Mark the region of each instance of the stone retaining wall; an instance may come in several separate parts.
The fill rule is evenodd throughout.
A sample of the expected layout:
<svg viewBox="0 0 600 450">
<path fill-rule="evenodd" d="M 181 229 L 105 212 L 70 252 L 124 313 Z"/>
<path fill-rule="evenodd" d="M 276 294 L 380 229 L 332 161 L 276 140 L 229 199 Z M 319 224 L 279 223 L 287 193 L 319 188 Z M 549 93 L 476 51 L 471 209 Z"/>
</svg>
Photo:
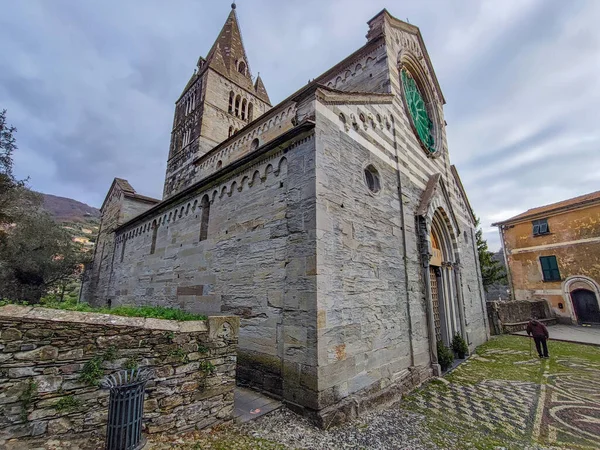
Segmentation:
<svg viewBox="0 0 600 450">
<path fill-rule="evenodd" d="M 124 368 L 149 367 L 154 369 L 155 377 L 147 384 L 144 427 L 145 433 L 173 432 L 203 428 L 232 419 L 239 318 L 226 316 L 209 317 L 207 321 L 182 322 L 144 318 L 135 318 L 8 305 L 0 308 L 0 443 L 0 447 L 9 448 L 26 440 L 44 441 L 52 437 L 80 439 L 85 437 L 90 442 L 104 438 L 109 392 L 99 388 L 96 383 L 100 377 Z M 93 366 L 99 367 L 94 377 Z M 87 374 L 88 382 L 82 379 Z"/>
<path fill-rule="evenodd" d="M 490 326 L 490 332 L 494 335 L 519 331 L 525 329 L 526 322 L 533 316 L 539 319 L 554 319 L 550 306 L 546 300 L 541 300 L 531 301 L 526 300 L 522 301 L 487 301 L 487 310 Z M 551 321 L 547 324 L 552 324 L 556 321 Z"/>
</svg>

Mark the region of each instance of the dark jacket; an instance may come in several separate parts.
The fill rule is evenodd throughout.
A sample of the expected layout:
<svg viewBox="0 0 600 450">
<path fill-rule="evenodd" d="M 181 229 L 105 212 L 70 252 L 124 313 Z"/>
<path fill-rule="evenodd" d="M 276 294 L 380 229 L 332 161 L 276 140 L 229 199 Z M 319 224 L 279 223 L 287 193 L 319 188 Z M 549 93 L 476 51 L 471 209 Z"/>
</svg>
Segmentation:
<svg viewBox="0 0 600 450">
<path fill-rule="evenodd" d="M 533 335 L 533 337 L 542 338 L 548 338 L 549 336 L 547 327 L 542 323 L 536 320 L 531 320 L 527 326 L 526 331 L 528 335 Z"/>
</svg>

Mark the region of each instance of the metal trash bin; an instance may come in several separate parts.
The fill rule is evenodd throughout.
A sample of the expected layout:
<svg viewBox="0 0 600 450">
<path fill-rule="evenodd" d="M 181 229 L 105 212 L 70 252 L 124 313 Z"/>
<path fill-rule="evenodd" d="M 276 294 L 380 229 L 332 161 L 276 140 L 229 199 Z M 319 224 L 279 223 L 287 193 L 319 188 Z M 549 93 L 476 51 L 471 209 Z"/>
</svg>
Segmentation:
<svg viewBox="0 0 600 450">
<path fill-rule="evenodd" d="M 134 369 L 130 370 L 123 370 L 105 377 L 101 384 L 103 388 L 110 389 L 107 429 L 105 450 L 137 450 L 143 448 L 145 441 L 142 437 L 142 423 L 145 388 L 147 382 L 153 374 L 152 370 L 144 369 Z"/>
</svg>

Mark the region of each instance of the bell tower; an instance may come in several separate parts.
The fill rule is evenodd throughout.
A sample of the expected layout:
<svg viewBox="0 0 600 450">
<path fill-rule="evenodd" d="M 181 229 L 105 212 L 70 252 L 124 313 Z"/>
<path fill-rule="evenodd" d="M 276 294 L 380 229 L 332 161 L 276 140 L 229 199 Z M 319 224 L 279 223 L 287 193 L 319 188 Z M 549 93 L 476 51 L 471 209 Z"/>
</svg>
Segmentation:
<svg viewBox="0 0 600 450">
<path fill-rule="evenodd" d="M 194 162 L 203 155 L 271 108 L 269 97 L 260 76 L 253 79 L 247 55 L 244 48 L 234 3 L 227 19 L 216 40 L 205 58 L 200 57 L 193 74 L 175 104 L 175 110 L 167 168 L 163 193 L 163 200 L 193 184 L 195 171 Z"/>
</svg>

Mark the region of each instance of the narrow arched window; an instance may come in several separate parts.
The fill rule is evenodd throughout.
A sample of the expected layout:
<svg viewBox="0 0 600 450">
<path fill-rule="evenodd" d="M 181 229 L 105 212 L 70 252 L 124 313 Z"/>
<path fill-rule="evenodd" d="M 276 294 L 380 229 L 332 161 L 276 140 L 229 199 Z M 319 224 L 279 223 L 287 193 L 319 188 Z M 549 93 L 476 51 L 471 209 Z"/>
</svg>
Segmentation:
<svg viewBox="0 0 600 450">
<path fill-rule="evenodd" d="M 229 106 L 228 111 L 229 113 L 233 113 L 233 109 L 234 99 L 235 95 L 233 91 L 231 91 L 229 97 Z"/>
<path fill-rule="evenodd" d="M 152 226 L 152 240 L 151 245 L 150 254 L 154 254 L 156 249 L 157 236 L 158 230 L 158 226 L 156 222 L 157 221 L 153 221 Z"/>
<path fill-rule="evenodd" d="M 242 61 L 241 60 L 238 66 L 238 70 L 241 74 L 245 74 L 246 72 L 246 64 Z"/>
<path fill-rule="evenodd" d="M 229 129 L 228 133 L 228 137 L 231 137 L 233 134 L 233 126 L 230 126 Z"/>
<path fill-rule="evenodd" d="M 239 117 L 239 113 L 240 105 L 241 98 L 239 94 L 235 99 L 235 116 L 238 117 Z"/>
<path fill-rule="evenodd" d="M 253 103 L 250 102 L 248 105 L 248 121 L 252 121 L 253 117 Z"/>
<path fill-rule="evenodd" d="M 210 204 L 209 199 L 207 195 L 202 198 L 201 205 L 202 211 L 201 215 L 200 234 L 199 240 L 202 241 L 207 239 L 208 232 L 208 228 L 210 212 Z"/>
<path fill-rule="evenodd" d="M 120 259 L 120 262 L 123 262 L 124 258 L 125 250 L 126 239 L 124 237 L 122 244 Z"/>
<path fill-rule="evenodd" d="M 241 109 L 241 119 L 244 120 L 246 119 L 246 113 L 247 103 L 246 99 L 243 99 Z"/>
</svg>

